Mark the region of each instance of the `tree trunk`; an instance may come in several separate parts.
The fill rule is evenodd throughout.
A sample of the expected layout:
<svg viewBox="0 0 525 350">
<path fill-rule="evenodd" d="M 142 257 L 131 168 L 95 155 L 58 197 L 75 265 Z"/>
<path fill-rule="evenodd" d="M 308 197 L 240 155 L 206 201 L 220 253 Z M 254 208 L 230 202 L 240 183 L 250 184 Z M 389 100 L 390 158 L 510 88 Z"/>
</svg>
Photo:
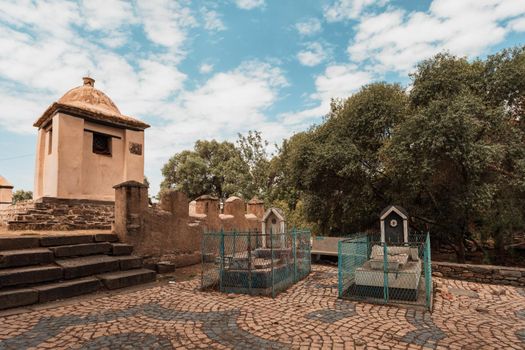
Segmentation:
<svg viewBox="0 0 525 350">
<path fill-rule="evenodd" d="M 465 247 L 463 235 L 462 233 L 457 239 L 456 242 L 456 250 L 457 262 L 460 263 L 465 263 L 466 259 L 465 254 Z"/>
</svg>

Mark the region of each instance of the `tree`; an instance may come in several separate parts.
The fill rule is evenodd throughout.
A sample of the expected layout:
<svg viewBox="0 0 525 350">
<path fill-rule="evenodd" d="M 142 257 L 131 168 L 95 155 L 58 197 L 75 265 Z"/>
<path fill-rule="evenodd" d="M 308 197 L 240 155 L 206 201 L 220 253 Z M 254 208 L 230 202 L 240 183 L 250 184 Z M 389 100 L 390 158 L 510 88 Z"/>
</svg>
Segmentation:
<svg viewBox="0 0 525 350">
<path fill-rule="evenodd" d="M 269 155 L 267 151 L 268 143 L 262 136 L 261 132 L 249 130 L 246 136 L 238 133 L 237 148 L 240 153 L 241 158 L 248 170 L 247 177 L 245 180 L 245 188 L 240 191 L 245 198 L 251 198 L 257 196 L 262 199 L 267 198 L 273 183 L 273 176 L 271 172 Z"/>
<path fill-rule="evenodd" d="M 17 204 L 16 203 L 28 200 L 32 200 L 33 196 L 33 195 L 32 191 L 26 191 L 22 189 L 18 190 L 16 190 L 13 194 L 12 198 L 13 204 Z"/>
<path fill-rule="evenodd" d="M 321 233 L 328 234 L 332 232 L 337 234 L 348 233 L 368 229 L 377 222 L 377 215 L 389 199 L 384 197 L 389 179 L 385 177 L 379 155 L 379 151 L 386 140 L 390 138 L 393 128 L 405 118 L 408 104 L 407 96 L 400 86 L 383 83 L 376 83 L 364 87 L 357 93 L 344 101 L 333 101 L 331 111 L 324 123 L 304 133 L 294 136 L 291 143 L 293 147 L 287 150 L 290 164 L 290 172 L 286 175 L 292 177 L 294 187 L 300 191 L 307 217 L 318 224 Z"/>
<path fill-rule="evenodd" d="M 433 58 L 420 63 L 414 76 L 413 87 L 410 96 L 412 110 L 404 122 L 399 125 L 390 141 L 386 143 L 382 153 L 386 172 L 392 181 L 392 197 L 407 206 L 411 214 L 432 225 L 432 232 L 440 240 L 450 244 L 456 251 L 458 261 L 465 262 L 465 240 L 477 243 L 480 232 L 484 230 L 489 222 L 503 224 L 502 218 L 508 216 L 503 203 L 511 203 L 511 192 L 523 193 L 523 137 L 513 121 L 506 117 L 505 108 L 501 103 L 491 103 L 483 77 L 485 67 L 483 62 L 477 61 L 472 62 L 446 54 L 440 54 Z"/>
<path fill-rule="evenodd" d="M 174 188 L 187 194 L 189 198 L 194 198 L 204 194 L 216 195 L 220 198 L 225 198 L 234 195 L 240 195 L 245 185 L 246 179 L 247 167 L 235 145 L 229 142 L 205 141 L 200 140 L 195 143 L 193 151 L 185 150 L 173 156 L 163 168 L 162 172 L 164 179 L 161 185 L 161 189 Z"/>
</svg>

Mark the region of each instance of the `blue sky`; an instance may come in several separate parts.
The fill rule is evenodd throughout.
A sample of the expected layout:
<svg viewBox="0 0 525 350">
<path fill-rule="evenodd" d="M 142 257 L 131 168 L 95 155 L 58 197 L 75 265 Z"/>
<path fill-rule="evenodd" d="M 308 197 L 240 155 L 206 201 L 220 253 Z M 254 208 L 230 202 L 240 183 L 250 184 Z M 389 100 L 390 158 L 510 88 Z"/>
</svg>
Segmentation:
<svg viewBox="0 0 525 350">
<path fill-rule="evenodd" d="M 330 97 L 348 97 L 363 85 L 376 81 L 399 82 L 409 88 L 408 74 L 417 62 L 444 50 L 470 58 L 483 57 L 504 48 L 525 43 L 525 1 L 521 0 L 226 0 L 207 1 L 141 0 L 128 1 L 94 0 L 76 2 L 59 0 L 33 1 L 4 1 L 0 5 L 0 171 L 16 188 L 32 189 L 36 132 L 32 124 L 48 106 L 71 88 L 81 84 L 81 78 L 88 72 L 96 81 L 95 86 L 110 96 L 124 114 L 144 120 L 153 126 L 146 131 L 146 173 L 152 184 L 150 192 L 155 193 L 161 180 L 160 167 L 175 152 L 190 148 L 197 139 L 236 140 L 236 134 L 259 129 L 270 142 L 277 142 L 320 121 L 328 111 Z"/>
</svg>

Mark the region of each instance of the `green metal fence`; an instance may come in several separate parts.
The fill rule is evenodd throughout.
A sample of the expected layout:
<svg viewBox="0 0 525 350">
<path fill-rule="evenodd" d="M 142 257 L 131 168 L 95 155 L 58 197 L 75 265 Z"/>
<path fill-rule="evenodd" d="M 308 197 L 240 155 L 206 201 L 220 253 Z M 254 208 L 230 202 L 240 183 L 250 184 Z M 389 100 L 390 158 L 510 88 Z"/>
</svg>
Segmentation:
<svg viewBox="0 0 525 350">
<path fill-rule="evenodd" d="M 430 245 L 429 234 L 423 235 L 410 234 L 408 242 L 394 245 L 381 242 L 378 235 L 357 234 L 347 239 L 341 240 L 338 245 L 338 292 L 340 298 L 365 301 L 374 303 L 395 304 L 408 304 L 422 306 L 431 310 L 432 306 L 432 287 Z"/>
<path fill-rule="evenodd" d="M 266 234 L 256 231 L 247 231 L 243 232 L 233 231 L 206 232 L 203 236 L 202 253 L 201 289 L 213 289 L 228 293 L 238 293 L 254 295 L 270 295 L 274 297 L 280 292 L 307 276 L 311 271 L 310 230 L 293 229 L 282 233 L 271 233 Z"/>
</svg>

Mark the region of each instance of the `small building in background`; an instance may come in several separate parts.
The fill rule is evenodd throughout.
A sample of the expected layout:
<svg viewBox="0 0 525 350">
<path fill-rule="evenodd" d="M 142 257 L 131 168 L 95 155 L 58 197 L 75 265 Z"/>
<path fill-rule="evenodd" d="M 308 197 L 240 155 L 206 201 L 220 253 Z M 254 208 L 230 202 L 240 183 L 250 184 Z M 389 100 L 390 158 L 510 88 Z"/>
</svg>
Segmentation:
<svg viewBox="0 0 525 350">
<path fill-rule="evenodd" d="M 101 91 L 94 88 L 95 79 L 84 77 L 82 85 L 71 90 L 50 106 L 34 124 L 38 129 L 34 193 L 35 200 L 45 197 L 68 199 L 77 199 L 105 201 L 115 201 L 114 185 L 127 181 L 136 181 L 142 183 L 144 179 L 144 130 L 150 126 L 139 120 L 123 115 L 110 98 Z"/>
<path fill-rule="evenodd" d="M 12 193 L 13 187 L 5 178 L 0 175 L 0 209 L 3 209 L 7 207 L 12 204 Z"/>
</svg>

